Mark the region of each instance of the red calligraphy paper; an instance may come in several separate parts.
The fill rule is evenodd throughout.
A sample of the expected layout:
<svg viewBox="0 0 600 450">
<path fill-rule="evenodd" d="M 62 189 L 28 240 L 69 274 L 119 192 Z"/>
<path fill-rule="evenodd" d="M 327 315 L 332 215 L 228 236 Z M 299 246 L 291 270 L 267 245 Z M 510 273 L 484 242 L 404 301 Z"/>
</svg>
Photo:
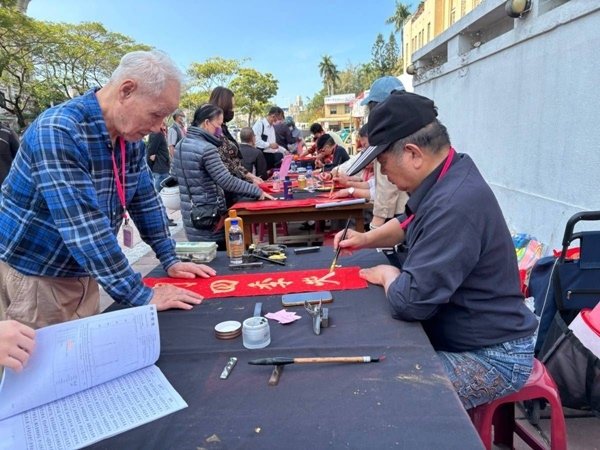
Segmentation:
<svg viewBox="0 0 600 450">
<path fill-rule="evenodd" d="M 261 210 L 282 209 L 286 208 L 309 207 L 316 205 L 316 199 L 312 198 L 306 199 L 284 200 L 269 200 L 261 201 L 239 202 L 236 203 L 230 208 L 238 210 L 245 209 L 254 211 Z"/>
<path fill-rule="evenodd" d="M 248 201 L 250 202 L 236 202 L 230 209 L 240 210 L 245 209 L 251 211 L 270 210 L 279 209 L 307 207 L 311 207 L 321 203 L 333 203 L 340 202 L 345 199 L 315 198 L 309 198 L 305 199 L 285 200 Z"/>
<path fill-rule="evenodd" d="M 161 278 L 145 278 L 144 282 L 147 286 L 152 287 L 159 285 L 169 284 L 193 291 L 207 299 L 225 297 L 242 297 L 329 290 L 337 290 L 360 289 L 367 287 L 367 282 L 359 277 L 359 267 L 338 268 L 332 273 L 328 269 L 282 272 L 243 274 L 218 276 L 206 279 L 202 278 L 195 279 Z"/>
</svg>

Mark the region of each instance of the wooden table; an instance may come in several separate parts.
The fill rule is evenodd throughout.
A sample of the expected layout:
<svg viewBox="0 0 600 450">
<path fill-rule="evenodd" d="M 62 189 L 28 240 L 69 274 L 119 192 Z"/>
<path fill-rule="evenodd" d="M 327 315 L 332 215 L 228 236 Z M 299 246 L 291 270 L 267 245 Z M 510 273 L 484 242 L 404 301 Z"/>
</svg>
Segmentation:
<svg viewBox="0 0 600 450">
<path fill-rule="evenodd" d="M 275 209 L 255 210 L 247 210 L 241 209 L 237 210 L 237 215 L 243 219 L 244 227 L 244 237 L 246 247 L 252 244 L 252 225 L 263 223 L 271 224 L 275 223 L 314 220 L 346 220 L 349 216 L 355 220 L 355 229 L 360 232 L 364 232 L 364 218 L 363 213 L 364 209 L 369 207 L 368 203 L 350 205 L 324 208 L 316 208 L 313 206 Z M 275 243 L 275 238 L 273 227 L 269 225 L 268 229 L 269 243 Z"/>
</svg>

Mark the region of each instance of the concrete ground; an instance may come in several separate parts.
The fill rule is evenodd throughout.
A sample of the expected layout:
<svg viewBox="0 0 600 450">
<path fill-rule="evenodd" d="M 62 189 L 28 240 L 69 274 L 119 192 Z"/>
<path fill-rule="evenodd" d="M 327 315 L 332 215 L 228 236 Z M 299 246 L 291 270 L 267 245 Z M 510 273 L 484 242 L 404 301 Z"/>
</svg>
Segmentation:
<svg viewBox="0 0 600 450">
<path fill-rule="evenodd" d="M 575 410 L 565 409 L 564 412 L 567 426 L 568 444 L 570 450 L 600 450 L 600 418 L 594 416 L 589 413 Z M 159 262 L 154 255 L 149 246 L 142 242 L 137 232 L 135 232 L 134 243 L 136 244 L 133 249 L 123 248 L 125 254 L 135 270 L 144 276 L 157 266 Z M 534 426 L 529 423 L 521 410 L 517 409 L 516 416 L 518 421 L 535 435 L 540 437 L 546 443 L 550 443 L 550 423 L 548 409 L 542 411 L 539 426 Z M 169 216 L 178 223 L 177 227 L 172 227 L 171 231 L 176 241 L 186 241 L 179 211 L 169 211 Z M 106 308 L 114 302 L 105 292 L 101 291 L 101 310 Z M 530 448 L 515 435 L 515 449 L 518 450 Z M 503 447 L 493 447 L 498 449 Z"/>
</svg>

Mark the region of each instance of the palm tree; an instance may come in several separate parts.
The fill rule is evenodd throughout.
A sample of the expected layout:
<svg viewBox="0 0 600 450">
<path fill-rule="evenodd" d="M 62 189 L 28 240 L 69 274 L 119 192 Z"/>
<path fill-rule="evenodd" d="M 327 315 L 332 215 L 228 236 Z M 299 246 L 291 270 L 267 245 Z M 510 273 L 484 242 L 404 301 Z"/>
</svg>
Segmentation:
<svg viewBox="0 0 600 450">
<path fill-rule="evenodd" d="M 405 21 L 411 16 L 408 5 L 401 3 L 396 0 L 396 8 L 394 14 L 386 20 L 386 24 L 393 24 L 396 32 L 399 32 L 400 36 L 401 48 L 401 54 L 403 54 L 404 43 L 403 40 L 403 29 Z"/>
<path fill-rule="evenodd" d="M 320 63 L 319 64 L 319 72 L 324 84 L 327 88 L 328 95 L 333 95 L 335 87 L 340 81 L 339 71 L 329 55 L 323 55 Z"/>
</svg>

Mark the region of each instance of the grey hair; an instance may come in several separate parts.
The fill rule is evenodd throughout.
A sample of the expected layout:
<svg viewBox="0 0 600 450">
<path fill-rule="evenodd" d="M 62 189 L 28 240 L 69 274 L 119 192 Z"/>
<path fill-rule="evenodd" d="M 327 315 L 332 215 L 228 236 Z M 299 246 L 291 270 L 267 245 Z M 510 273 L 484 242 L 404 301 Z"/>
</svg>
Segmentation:
<svg viewBox="0 0 600 450">
<path fill-rule="evenodd" d="M 395 153 L 401 153 L 407 144 L 413 144 L 421 148 L 427 148 L 431 153 L 436 154 L 440 152 L 444 148 L 450 144 L 450 138 L 446 127 L 436 118 L 434 121 L 412 134 L 395 142 L 388 150 Z"/>
<path fill-rule="evenodd" d="M 182 85 L 184 79 L 184 75 L 167 54 L 161 51 L 155 50 L 149 51 L 135 51 L 125 54 L 121 59 L 119 65 L 112 74 L 108 84 L 117 83 L 128 78 L 134 79 L 140 82 L 140 87 L 142 91 L 154 97 L 159 95 L 168 81 L 174 81 Z"/>
</svg>

